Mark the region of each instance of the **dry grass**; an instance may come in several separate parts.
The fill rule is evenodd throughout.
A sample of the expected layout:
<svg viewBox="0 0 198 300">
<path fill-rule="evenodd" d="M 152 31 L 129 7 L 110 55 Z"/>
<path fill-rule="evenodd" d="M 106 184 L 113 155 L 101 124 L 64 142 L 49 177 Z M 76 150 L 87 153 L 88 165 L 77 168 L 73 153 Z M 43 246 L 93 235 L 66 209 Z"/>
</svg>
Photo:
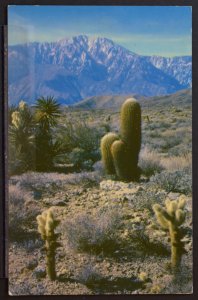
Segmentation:
<svg viewBox="0 0 198 300">
<path fill-rule="evenodd" d="M 160 157 L 156 151 L 152 150 L 151 150 L 147 147 L 146 147 L 140 152 L 139 165 L 142 170 L 142 173 L 147 176 L 150 176 L 158 172 L 162 171 L 163 167 L 161 163 L 161 161 Z"/>
<path fill-rule="evenodd" d="M 192 168 L 192 155 L 191 153 L 187 153 L 187 154 L 180 156 L 174 156 L 168 157 L 161 159 L 161 163 L 164 168 L 169 171 L 185 170 L 191 172 Z"/>
</svg>

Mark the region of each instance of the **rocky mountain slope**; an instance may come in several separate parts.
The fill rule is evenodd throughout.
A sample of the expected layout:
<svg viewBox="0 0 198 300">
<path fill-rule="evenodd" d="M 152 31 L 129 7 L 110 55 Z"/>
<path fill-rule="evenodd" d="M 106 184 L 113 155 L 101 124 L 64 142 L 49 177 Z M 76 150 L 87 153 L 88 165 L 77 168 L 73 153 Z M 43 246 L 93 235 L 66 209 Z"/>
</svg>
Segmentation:
<svg viewBox="0 0 198 300">
<path fill-rule="evenodd" d="M 37 97 L 42 95 L 47 96 L 51 95 L 57 98 L 61 102 L 68 105 L 76 103 L 85 98 L 96 96 L 109 95 L 118 95 L 137 94 L 145 96 L 153 96 L 173 93 L 177 91 L 191 86 L 191 57 L 178 57 L 169 59 L 161 57 L 147 57 L 136 54 L 105 38 L 99 38 L 91 39 L 86 36 L 79 36 L 69 39 L 65 39 L 58 42 L 48 43 L 37 43 L 37 42 L 20 45 L 10 46 L 8 51 L 9 69 L 9 99 L 10 103 L 17 103 L 21 98 L 30 103 L 33 103 Z"/>
<path fill-rule="evenodd" d="M 81 101 L 74 105 L 74 107 L 81 109 L 114 109 L 118 110 L 121 106 L 124 101 L 128 98 L 133 97 L 140 101 L 142 104 L 147 105 L 147 104 L 156 106 L 157 105 L 169 104 L 176 105 L 191 104 L 192 100 L 192 89 L 185 89 L 187 90 L 182 90 L 177 92 L 173 94 L 161 96 L 147 97 L 131 94 L 132 95 L 101 96 L 97 96 L 88 98 Z"/>
</svg>

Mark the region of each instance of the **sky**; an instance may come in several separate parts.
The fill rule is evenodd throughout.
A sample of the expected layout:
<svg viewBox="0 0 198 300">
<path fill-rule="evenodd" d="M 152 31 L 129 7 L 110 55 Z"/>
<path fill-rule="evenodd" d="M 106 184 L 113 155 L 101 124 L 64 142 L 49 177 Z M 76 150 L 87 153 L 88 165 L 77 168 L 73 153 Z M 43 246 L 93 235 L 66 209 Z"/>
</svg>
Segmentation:
<svg viewBox="0 0 198 300">
<path fill-rule="evenodd" d="M 190 6 L 38 6 L 28 6 L 12 5 L 8 7 L 8 44 L 12 45 L 30 42 L 53 42 L 62 39 L 83 34 L 92 37 L 106 37 L 134 52 L 143 55 L 159 55 L 168 57 L 192 54 L 192 10 Z"/>
</svg>

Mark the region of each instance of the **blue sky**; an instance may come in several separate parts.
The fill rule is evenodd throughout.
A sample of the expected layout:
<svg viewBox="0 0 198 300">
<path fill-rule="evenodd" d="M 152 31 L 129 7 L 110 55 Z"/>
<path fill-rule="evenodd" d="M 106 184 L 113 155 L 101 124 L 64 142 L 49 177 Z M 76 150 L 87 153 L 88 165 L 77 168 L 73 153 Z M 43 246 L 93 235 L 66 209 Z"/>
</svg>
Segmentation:
<svg viewBox="0 0 198 300">
<path fill-rule="evenodd" d="M 18 6 L 10 5 L 8 11 L 8 38 L 10 45 L 35 41 L 46 41 L 50 42 L 77 35 L 84 34 L 93 37 L 101 36 L 106 37 L 136 53 L 144 55 L 157 55 L 168 56 L 191 55 L 192 47 L 192 14 L 191 7 L 177 6 L 111 6 Z"/>
</svg>

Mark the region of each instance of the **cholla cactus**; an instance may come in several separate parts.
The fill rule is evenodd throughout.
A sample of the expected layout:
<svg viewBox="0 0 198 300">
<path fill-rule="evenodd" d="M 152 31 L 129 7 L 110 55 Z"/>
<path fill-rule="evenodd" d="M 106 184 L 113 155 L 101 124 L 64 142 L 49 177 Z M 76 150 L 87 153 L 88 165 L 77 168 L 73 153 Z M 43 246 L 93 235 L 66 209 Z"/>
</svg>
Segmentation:
<svg viewBox="0 0 198 300">
<path fill-rule="evenodd" d="M 181 241 L 183 237 L 183 234 L 181 229 L 180 226 L 184 223 L 186 215 L 184 208 L 186 203 L 185 199 L 181 196 L 178 200 L 172 201 L 170 199 L 166 199 L 165 204 L 165 208 L 156 203 L 153 207 L 158 222 L 161 227 L 169 232 L 171 244 L 171 265 L 174 269 L 178 267 L 179 267 L 181 260 L 182 255 L 184 252 L 184 242 Z"/>
<path fill-rule="evenodd" d="M 20 110 L 24 110 L 27 106 L 26 101 L 25 103 L 22 99 L 19 103 L 19 108 Z"/>
<path fill-rule="evenodd" d="M 57 242 L 58 233 L 56 235 L 54 231 L 58 224 L 58 221 L 54 219 L 53 213 L 51 209 L 47 209 L 49 210 L 43 212 L 42 214 L 37 216 L 38 230 L 41 235 L 42 239 L 45 241 L 46 255 L 46 265 L 47 273 L 49 277 L 51 280 L 55 280 L 56 276 L 55 263 L 55 255 L 56 249 L 59 245 Z"/>
<path fill-rule="evenodd" d="M 20 116 L 20 112 L 16 111 L 12 113 L 12 125 L 13 125 L 17 128 L 19 128 L 21 120 Z"/>
</svg>

